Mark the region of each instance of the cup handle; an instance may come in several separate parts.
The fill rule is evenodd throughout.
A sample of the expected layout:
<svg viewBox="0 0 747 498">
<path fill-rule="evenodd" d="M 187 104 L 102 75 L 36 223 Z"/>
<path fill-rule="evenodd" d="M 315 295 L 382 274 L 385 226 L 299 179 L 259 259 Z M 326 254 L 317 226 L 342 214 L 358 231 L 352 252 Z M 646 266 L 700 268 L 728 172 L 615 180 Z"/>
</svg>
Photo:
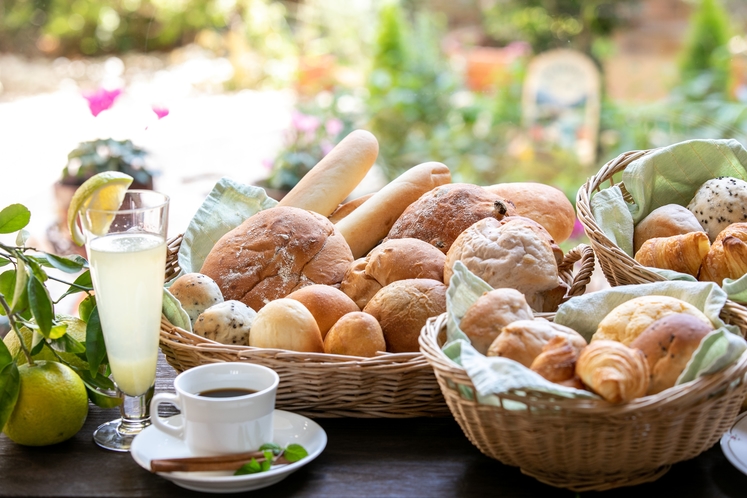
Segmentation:
<svg viewBox="0 0 747 498">
<path fill-rule="evenodd" d="M 184 427 L 184 422 L 178 426 L 164 423 L 163 419 L 158 415 L 158 407 L 164 403 L 171 404 L 181 410 L 182 409 L 180 404 L 178 395 L 167 393 L 157 393 L 152 399 L 150 405 L 151 421 L 157 428 L 163 432 L 180 439 L 183 439 Z"/>
</svg>

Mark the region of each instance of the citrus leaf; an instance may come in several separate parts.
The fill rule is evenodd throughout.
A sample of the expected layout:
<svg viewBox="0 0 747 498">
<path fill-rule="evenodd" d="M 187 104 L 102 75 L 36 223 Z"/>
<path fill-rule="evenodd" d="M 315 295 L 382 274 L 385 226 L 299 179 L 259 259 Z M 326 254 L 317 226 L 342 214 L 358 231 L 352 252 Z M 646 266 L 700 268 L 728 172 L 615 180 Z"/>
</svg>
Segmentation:
<svg viewBox="0 0 747 498">
<path fill-rule="evenodd" d="M 17 268 L 15 274 L 13 295 L 11 306 L 11 311 L 15 312 L 26 308 L 27 302 L 25 299 L 26 293 L 26 287 L 28 280 L 28 276 L 26 272 L 25 264 L 22 259 L 18 258 L 17 261 Z"/>
<path fill-rule="evenodd" d="M 91 314 L 96 304 L 95 295 L 89 295 L 78 305 L 78 310 L 80 318 L 85 322 L 88 322 Z"/>
<path fill-rule="evenodd" d="M 4 258 L 1 256 L 0 257 L 0 267 L 6 266 L 7 265 L 11 263 L 12 262 L 8 259 Z"/>
<path fill-rule="evenodd" d="M 51 336 L 52 330 L 52 322 L 54 318 L 54 311 L 51 299 L 49 295 L 48 291 L 41 281 L 35 275 L 28 279 L 28 287 L 27 285 L 29 303 L 32 314 L 38 326 L 41 333 L 46 337 L 53 339 L 59 338 Z"/>
<path fill-rule="evenodd" d="M 29 222 L 31 213 L 26 207 L 21 204 L 12 204 L 0 211 L 0 233 L 4 234 L 16 232 L 24 228 Z"/>
<path fill-rule="evenodd" d="M 86 370 L 75 368 L 76 371 L 83 381 L 90 385 L 93 388 L 104 391 L 111 391 L 112 393 L 117 390 L 114 382 L 108 377 L 97 372 L 93 374 Z"/>
<path fill-rule="evenodd" d="M 31 345 L 27 345 L 30 350 L 30 354 L 33 356 L 39 354 L 43 348 L 46 342 L 45 337 L 37 330 L 33 330 Z"/>
<path fill-rule="evenodd" d="M 83 258 L 77 255 L 68 257 L 63 257 L 47 253 L 46 256 L 47 261 L 55 268 L 66 273 L 77 273 L 87 266 L 87 261 Z"/>
<path fill-rule="evenodd" d="M 23 229 L 20 229 L 16 237 L 16 245 L 19 246 L 23 247 L 29 239 L 31 234 L 27 230 Z"/>
<path fill-rule="evenodd" d="M 96 306 L 94 306 L 87 321 L 86 334 L 86 355 L 89 366 L 90 373 L 95 375 L 106 354 L 106 349 L 98 311 Z"/>
<path fill-rule="evenodd" d="M 59 298 L 60 300 L 65 297 L 69 295 L 84 291 L 81 287 L 85 288 L 85 290 L 93 290 L 91 277 L 89 269 L 76 278 L 73 285 L 71 285 L 65 293 Z"/>
<path fill-rule="evenodd" d="M 12 363 L 13 361 L 12 355 L 3 341 L 0 341 L 0 356 L 0 368 L 4 368 L 8 364 Z M 12 331 L 8 333 L 16 333 Z"/>
<path fill-rule="evenodd" d="M 106 383 L 98 378 L 103 376 L 99 375 L 94 379 L 87 371 L 75 369 L 78 374 L 85 385 L 89 400 L 97 406 L 104 408 L 112 408 L 121 405 L 123 401 L 123 397 L 114 392 L 114 384 L 108 379 L 104 377 L 108 382 L 111 387 L 99 387 Z M 112 392 L 106 392 L 101 389 L 108 390 Z"/>
<path fill-rule="evenodd" d="M 28 260 L 28 266 L 31 270 L 33 275 L 41 282 L 45 282 L 49 279 L 42 267 L 34 258 Z"/>
<path fill-rule="evenodd" d="M 65 334 L 58 339 L 53 340 L 49 342 L 50 347 L 55 350 L 59 352 L 78 353 L 84 353 L 86 350 L 85 345 L 75 339 L 69 334 Z"/>
<path fill-rule="evenodd" d="M 284 457 L 290 462 L 296 462 L 308 456 L 308 452 L 304 447 L 298 444 L 291 444 L 286 447 L 284 454 Z"/>
<path fill-rule="evenodd" d="M 0 427 L 4 427 L 13 411 L 20 391 L 20 375 L 16 364 L 12 362 L 5 365 L 0 371 Z"/>
</svg>

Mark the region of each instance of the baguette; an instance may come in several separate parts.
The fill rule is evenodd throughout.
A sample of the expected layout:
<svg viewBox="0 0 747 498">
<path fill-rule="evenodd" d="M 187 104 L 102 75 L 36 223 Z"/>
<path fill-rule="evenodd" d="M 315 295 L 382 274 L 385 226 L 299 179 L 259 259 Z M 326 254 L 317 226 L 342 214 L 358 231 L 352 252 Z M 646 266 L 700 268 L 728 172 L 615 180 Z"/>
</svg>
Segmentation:
<svg viewBox="0 0 747 498">
<path fill-rule="evenodd" d="M 448 167 L 441 163 L 435 162 L 426 162 L 411 168 L 385 186 L 351 213 L 335 225 L 348 243 L 356 259 L 365 255 L 380 241 L 385 237 L 395 222 L 408 206 L 414 202 L 425 193 L 441 185 L 450 183 L 451 175 Z"/>
<path fill-rule="evenodd" d="M 330 215 L 358 185 L 373 165 L 378 155 L 378 143 L 376 139 L 371 133 L 364 130 L 354 130 L 341 141 L 297 183 L 295 187 L 279 202 L 278 206 L 294 207 L 313 211 L 326 217 Z"/>
<path fill-rule="evenodd" d="M 364 202 L 374 195 L 374 193 L 370 193 L 361 196 L 339 205 L 332 214 L 328 217 L 331 222 L 335 224 L 344 218 L 351 213 Z"/>
</svg>

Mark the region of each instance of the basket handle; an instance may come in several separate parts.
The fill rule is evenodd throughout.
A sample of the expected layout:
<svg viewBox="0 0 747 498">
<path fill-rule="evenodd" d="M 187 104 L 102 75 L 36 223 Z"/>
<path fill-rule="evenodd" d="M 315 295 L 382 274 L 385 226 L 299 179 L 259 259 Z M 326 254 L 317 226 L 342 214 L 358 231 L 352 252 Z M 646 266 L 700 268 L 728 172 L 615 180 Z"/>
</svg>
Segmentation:
<svg viewBox="0 0 747 498">
<path fill-rule="evenodd" d="M 567 297 L 571 297 L 581 295 L 585 293 L 586 287 L 590 282 L 595 266 L 595 258 L 593 250 L 588 244 L 580 244 L 569 251 L 564 257 L 563 261 L 559 266 L 559 273 L 569 276 L 563 280 L 572 282 L 570 289 L 567 293 Z M 580 261 L 581 263 L 578 272 L 573 276 L 574 264 Z"/>
</svg>

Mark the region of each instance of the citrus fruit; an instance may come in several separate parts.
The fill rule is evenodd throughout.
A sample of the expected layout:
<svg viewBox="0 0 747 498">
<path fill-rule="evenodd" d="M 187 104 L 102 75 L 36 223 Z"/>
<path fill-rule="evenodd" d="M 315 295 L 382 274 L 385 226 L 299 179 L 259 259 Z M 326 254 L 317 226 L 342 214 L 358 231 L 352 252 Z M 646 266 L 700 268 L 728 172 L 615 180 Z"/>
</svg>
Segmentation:
<svg viewBox="0 0 747 498">
<path fill-rule="evenodd" d="M 94 175 L 83 183 L 76 191 L 73 196 L 68 209 L 68 227 L 70 231 L 72 240 L 78 245 L 82 245 L 86 242 L 84 236 L 76 222 L 78 214 L 85 209 L 93 209 L 105 211 L 117 210 L 123 201 L 126 191 L 134 179 L 130 176 L 123 173 L 112 171 L 108 171 Z M 92 213 L 91 222 L 91 231 L 96 234 L 101 235 L 105 234 L 112 220 L 112 215 L 104 213 Z"/>
<path fill-rule="evenodd" d="M 82 428 L 88 413 L 88 400 L 85 386 L 79 376 L 69 367 L 57 362 L 47 361 L 39 361 L 32 365 L 26 364 L 19 367 L 20 381 L 20 389 L 17 402 L 4 428 L 5 434 L 16 443 L 29 446 L 44 446 L 59 443 L 72 437 Z"/>
<path fill-rule="evenodd" d="M 76 317 L 67 315 L 57 315 L 57 320 L 68 324 L 66 333 L 81 343 L 85 344 L 86 338 L 86 322 Z M 19 366 L 27 363 L 27 359 L 21 348 L 17 334 L 11 330 L 6 335 L 3 341 L 10 352 L 13 358 Z M 79 368 L 84 370 L 88 370 L 88 363 L 80 358 L 75 353 L 58 352 L 61 358 L 74 367 Z M 45 346 L 38 354 L 32 356 L 33 360 L 57 361 L 57 359 L 49 347 Z M 20 331 L 25 344 L 30 350 L 32 343 L 33 331 L 26 327 L 22 327 Z"/>
</svg>

